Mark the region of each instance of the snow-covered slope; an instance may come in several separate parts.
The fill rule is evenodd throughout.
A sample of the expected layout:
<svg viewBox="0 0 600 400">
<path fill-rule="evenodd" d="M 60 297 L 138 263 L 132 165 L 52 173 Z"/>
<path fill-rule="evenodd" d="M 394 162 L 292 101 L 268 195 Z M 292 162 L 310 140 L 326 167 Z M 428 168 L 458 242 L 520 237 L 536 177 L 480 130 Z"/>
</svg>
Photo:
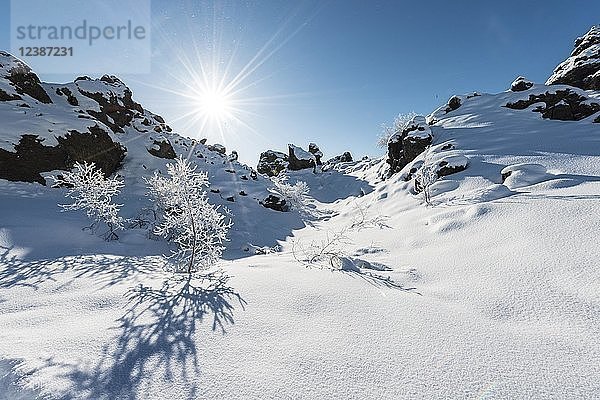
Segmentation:
<svg viewBox="0 0 600 400">
<path fill-rule="evenodd" d="M 264 207 L 260 204 L 269 194 L 273 184 L 269 179 L 257 174 L 249 167 L 238 162 L 235 154 L 227 155 L 223 146 L 207 144 L 175 134 L 161 117 L 146 110 L 132 99 L 132 92 L 117 77 L 105 76 L 100 79 L 78 78 L 74 83 L 60 84 L 42 83 L 26 65 L 7 53 L 0 53 L 0 88 L 6 95 L 0 106 L 0 176 L 46 183 L 48 175 L 61 172 L 49 169 L 66 169 L 75 161 L 90 160 L 107 160 L 106 153 L 111 151 L 112 141 L 126 150 L 124 157 L 110 164 L 104 172 L 119 174 L 125 181 L 125 188 L 117 201 L 125 204 L 123 217 L 134 218 L 152 203 L 145 195 L 147 190 L 144 179 L 157 171 L 166 172 L 165 165 L 177 156 L 188 158 L 209 174 L 210 185 L 208 194 L 211 202 L 229 210 L 234 217 L 235 223 L 230 232 L 226 255 L 229 258 L 247 254 L 248 244 L 259 246 L 274 246 L 296 229 L 305 226 L 296 211 L 281 213 Z M 90 137 L 90 143 L 68 143 L 69 132 L 74 131 L 84 137 Z M 49 101 L 44 103 L 31 96 L 32 82 L 36 84 L 37 92 L 47 94 Z M 34 144 L 26 147 L 23 135 L 37 138 Z M 25 81 L 24 92 L 9 79 Z M 55 190 L 48 190 L 47 195 L 58 201 Z M 34 184 L 33 191 L 44 191 Z M 60 246 L 60 238 L 56 237 L 56 246 Z M 49 232 L 54 228 L 41 226 Z M 27 247 L 35 247 L 33 240 Z M 49 212 L 59 212 L 58 207 Z M 54 164 L 44 160 L 55 160 Z M 256 235 L 257 227 L 261 233 Z"/>
<path fill-rule="evenodd" d="M 391 175 L 387 158 L 335 164 L 328 172 L 313 174 L 311 169 L 289 173 L 290 181 L 307 180 L 315 199 L 306 215 L 275 212 L 237 198 L 232 205 L 238 243 L 270 243 L 275 231 L 282 240 L 282 252 L 244 257 L 245 252 L 230 250 L 221 272 L 200 276 L 175 276 L 162 270 L 164 243 L 147 239 L 142 230 L 127 231 L 119 242 L 108 243 L 82 232 L 83 216 L 58 212 L 61 191 L 36 184 L 0 181 L 0 374 L 0 389 L 10 398 L 43 396 L 58 398 L 105 399 L 284 399 L 426 399 L 487 398 L 510 399 L 591 399 L 600 397 L 600 280 L 598 232 L 600 225 L 600 126 L 597 105 L 600 93 L 565 86 L 523 85 L 522 91 L 459 96 L 427 117 L 432 146 Z M 165 160 L 145 155 L 154 138 L 127 129 L 110 135 L 124 144 L 143 140 L 144 146 L 129 146 L 122 172 L 131 188 L 124 196 L 131 213 L 146 201 L 136 176 L 164 165 Z M 268 181 L 236 179 L 245 168 L 198 144 L 192 154 L 200 153 L 223 197 L 240 189 L 266 194 Z M 432 205 L 426 205 L 416 180 L 423 165 L 432 166 L 439 176 L 430 188 Z M 179 155 L 194 146 L 189 140 L 164 133 Z"/>
</svg>

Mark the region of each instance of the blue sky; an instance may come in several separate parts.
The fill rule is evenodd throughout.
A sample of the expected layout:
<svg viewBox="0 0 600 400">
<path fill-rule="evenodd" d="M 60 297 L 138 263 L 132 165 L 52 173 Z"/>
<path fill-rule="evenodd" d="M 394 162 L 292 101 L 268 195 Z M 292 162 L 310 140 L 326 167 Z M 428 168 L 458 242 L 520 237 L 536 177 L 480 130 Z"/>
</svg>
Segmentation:
<svg viewBox="0 0 600 400">
<path fill-rule="evenodd" d="M 208 2 L 184 0 L 152 0 L 152 74 L 120 75 L 134 92 L 134 97 L 148 109 L 164 116 L 176 130 L 191 137 L 208 137 L 210 141 L 225 141 L 229 151 L 236 148 L 243 160 L 254 165 L 260 152 L 269 148 L 284 150 L 289 141 L 305 147 L 309 141 L 317 142 L 329 157 L 349 149 L 356 156 L 382 154 L 375 146 L 381 123 L 390 121 L 400 112 L 428 113 L 454 95 L 473 91 L 496 92 L 504 90 L 518 74 L 538 82 L 544 82 L 557 64 L 569 55 L 575 38 L 600 21 L 600 2 L 596 1 L 425 1 L 240 1 Z M 247 70 L 253 70 L 237 88 L 248 86 L 237 95 L 240 122 L 228 121 L 221 134 L 212 125 L 199 132 L 200 124 L 193 122 L 194 101 L 180 95 L 193 80 L 200 63 L 214 66 L 218 77 L 230 62 L 228 81 L 256 57 Z M 4 0 L 0 20 L 0 49 L 10 49 L 8 1 Z M 41 75 L 42 80 L 71 81 L 74 75 Z"/>
</svg>

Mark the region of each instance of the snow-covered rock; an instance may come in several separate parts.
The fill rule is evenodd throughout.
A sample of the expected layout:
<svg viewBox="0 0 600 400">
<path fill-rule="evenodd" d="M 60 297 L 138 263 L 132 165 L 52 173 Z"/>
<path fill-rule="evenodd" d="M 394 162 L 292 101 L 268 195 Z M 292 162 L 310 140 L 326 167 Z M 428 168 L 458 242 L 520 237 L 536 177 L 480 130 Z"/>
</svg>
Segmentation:
<svg viewBox="0 0 600 400">
<path fill-rule="evenodd" d="M 524 110 L 531 107 L 532 111 L 541 113 L 543 118 L 566 121 L 580 120 L 588 117 L 600 111 L 600 101 L 585 91 L 577 88 L 566 86 L 552 86 L 551 88 L 545 87 L 537 87 L 520 93 L 527 94 L 528 98 L 520 98 L 506 102 L 506 107 L 517 110 Z"/>
<path fill-rule="evenodd" d="M 398 172 L 425 150 L 432 143 L 433 137 L 433 133 L 424 116 L 414 116 L 410 121 L 408 121 L 401 131 L 394 134 L 389 138 L 388 144 L 387 161 L 390 166 L 388 174 L 391 175 Z"/>
<path fill-rule="evenodd" d="M 314 154 L 305 150 L 300 147 L 293 144 L 288 144 L 288 169 L 293 171 L 311 168 L 315 168 L 317 164 L 316 158 Z"/>
<path fill-rule="evenodd" d="M 276 176 L 282 171 L 286 169 L 288 164 L 288 155 L 284 153 L 276 151 L 270 150 L 261 153 L 257 167 L 257 172 L 271 177 Z"/>
<path fill-rule="evenodd" d="M 514 92 L 518 92 L 523 91 L 530 89 L 533 85 L 533 83 L 522 76 L 518 76 L 511 84 L 511 86 L 510 90 Z"/>
<path fill-rule="evenodd" d="M 315 157 L 315 160 L 317 165 L 321 165 L 322 164 L 322 160 L 323 154 L 316 143 L 309 143 L 308 151 Z"/>
<path fill-rule="evenodd" d="M 557 66 L 553 73 L 548 79 L 546 85 L 563 84 L 574 86 L 583 89 L 600 90 L 600 25 L 595 25 L 583 36 L 578 38 L 575 42 L 575 48 L 568 59 Z"/>
</svg>

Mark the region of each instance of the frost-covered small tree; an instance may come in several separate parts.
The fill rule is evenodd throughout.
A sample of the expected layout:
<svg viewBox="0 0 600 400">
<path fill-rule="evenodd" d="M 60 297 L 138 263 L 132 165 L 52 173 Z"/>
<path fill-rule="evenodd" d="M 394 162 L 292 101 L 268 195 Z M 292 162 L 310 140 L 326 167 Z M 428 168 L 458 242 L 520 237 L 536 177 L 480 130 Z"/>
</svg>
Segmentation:
<svg viewBox="0 0 600 400">
<path fill-rule="evenodd" d="M 405 124 L 413 119 L 413 118 L 418 115 L 414 112 L 407 113 L 402 113 L 397 115 L 394 119 L 392 124 L 383 123 L 381 126 L 382 130 L 378 138 L 377 142 L 377 146 L 380 148 L 387 149 L 389 138 L 396 133 L 400 132 L 404 128 Z"/>
<path fill-rule="evenodd" d="M 99 224 L 105 223 L 110 230 L 103 236 L 107 240 L 114 240 L 119 239 L 115 231 L 123 229 L 123 218 L 118 215 L 119 210 L 123 205 L 113 203 L 113 197 L 119 194 L 124 182 L 116 178 L 106 178 L 100 169 L 96 167 L 94 163 L 83 162 L 83 163 L 76 162 L 73 169 L 58 176 L 52 176 L 56 186 L 64 186 L 69 188 L 65 196 L 75 201 L 70 204 L 58 204 L 62 209 L 68 211 L 85 210 L 88 217 L 92 220 L 92 225 L 87 228 L 95 231 Z"/>
<path fill-rule="evenodd" d="M 155 226 L 154 233 L 164 237 L 176 244 L 178 248 L 172 252 L 170 258 L 174 260 L 189 273 L 214 265 L 221 257 L 228 230 L 231 225 L 231 221 L 226 221 L 224 215 L 218 212 L 219 207 L 210 204 L 203 188 L 209 185 L 208 176 L 206 172 L 196 172 L 197 166 L 180 157 L 173 163 L 167 164 L 168 176 L 163 176 L 156 172 L 151 178 L 147 179 L 149 193 L 156 203 L 160 216 L 160 223 Z"/>
<path fill-rule="evenodd" d="M 415 185 L 422 191 L 424 199 L 427 205 L 431 205 L 431 185 L 437 181 L 438 177 L 437 171 L 435 163 L 431 163 L 430 156 L 430 148 L 428 147 L 425 151 L 424 159 L 422 165 L 415 174 Z"/>
<path fill-rule="evenodd" d="M 275 185 L 274 192 L 286 199 L 286 201 L 290 204 L 291 208 L 300 211 L 305 211 L 308 204 L 308 201 L 310 189 L 307 183 L 303 181 L 298 181 L 293 185 L 288 182 L 288 178 L 285 174 L 281 173 L 272 179 Z"/>
</svg>

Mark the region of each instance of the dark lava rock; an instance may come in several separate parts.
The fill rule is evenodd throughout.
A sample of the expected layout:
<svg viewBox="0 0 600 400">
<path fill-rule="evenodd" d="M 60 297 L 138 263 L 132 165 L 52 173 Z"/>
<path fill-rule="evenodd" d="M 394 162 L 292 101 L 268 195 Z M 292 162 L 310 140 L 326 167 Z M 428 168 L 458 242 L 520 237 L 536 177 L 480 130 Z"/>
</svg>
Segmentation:
<svg viewBox="0 0 600 400">
<path fill-rule="evenodd" d="M 19 94 L 23 95 L 27 95 L 43 103 L 49 104 L 53 102 L 41 85 L 40 79 L 38 77 L 27 65 L 10 54 L 0 50 L 0 68 L 8 66 L 7 75 L 1 77 L 8 80 Z"/>
<path fill-rule="evenodd" d="M 575 47 L 569 58 L 557 66 L 552 75 L 546 82 L 547 85 L 560 84 L 564 84 L 573 86 L 588 90 L 600 90 L 600 25 L 595 25 L 585 35 L 576 39 L 575 43 Z"/>
<path fill-rule="evenodd" d="M 447 161 L 442 161 L 439 163 L 439 167 L 436 172 L 439 178 L 440 177 L 446 176 L 466 170 L 468 166 L 467 164 L 463 165 L 459 165 L 449 166 Z"/>
<path fill-rule="evenodd" d="M 270 195 L 259 203 L 265 207 L 276 211 L 285 212 L 289 211 L 290 208 L 285 199 L 282 199 L 275 195 Z"/>
<path fill-rule="evenodd" d="M 507 103 L 506 107 L 511 109 L 522 110 L 527 108 L 536 103 L 545 103 L 545 106 L 536 107 L 533 111 L 542 113 L 542 118 L 561 120 L 581 120 L 594 114 L 600 110 L 600 104 L 593 102 L 587 102 L 588 98 L 578 94 L 569 89 L 558 90 L 554 93 L 548 91 L 544 93 L 535 95 L 531 94 L 527 100 L 520 100 L 513 103 Z"/>
<path fill-rule="evenodd" d="M 172 145 L 166 138 L 163 138 L 158 140 L 154 140 L 152 148 L 146 149 L 149 153 L 156 157 L 166 159 L 176 159 L 176 154 Z"/>
<path fill-rule="evenodd" d="M 220 144 L 216 143 L 216 144 L 209 145 L 207 146 L 208 150 L 216 152 L 222 155 L 226 155 L 226 147 Z"/>
<path fill-rule="evenodd" d="M 510 170 L 507 171 L 503 173 L 501 173 L 502 184 L 503 183 L 504 183 L 507 178 L 512 175 L 512 171 Z"/>
<path fill-rule="evenodd" d="M 448 101 L 446 109 L 446 113 L 453 111 L 457 109 L 461 106 L 461 99 L 457 96 L 452 96 Z"/>
<path fill-rule="evenodd" d="M 315 157 L 316 162 L 317 166 L 322 164 L 321 158 L 322 160 L 323 155 L 316 143 L 309 143 L 308 151 Z"/>
<path fill-rule="evenodd" d="M 113 141 L 108 133 L 104 130 L 97 126 L 88 128 L 88 132 L 82 133 L 72 129 L 68 134 L 63 137 L 57 137 L 60 146 L 68 155 L 70 163 L 87 161 L 95 163 L 96 166 L 101 169 L 106 177 L 110 176 L 119 169 L 126 154 L 126 148 L 119 143 Z"/>
<path fill-rule="evenodd" d="M 352 156 L 350 152 L 347 151 L 342 154 L 334 157 L 328 160 L 327 160 L 326 164 L 331 164 L 348 162 L 352 162 L 353 160 Z"/>
<path fill-rule="evenodd" d="M 431 129 L 423 116 L 415 116 L 412 120 L 407 123 L 401 131 L 393 135 L 388 142 L 388 156 L 386 162 L 391 165 L 388 174 L 391 175 L 398 172 L 425 150 L 433 142 L 433 135 Z"/>
<path fill-rule="evenodd" d="M 69 170 L 75 162 L 94 162 L 103 172 L 105 176 L 109 176 L 119 169 L 125 156 L 126 149 L 118 143 L 113 142 L 107 132 L 96 126 L 89 128 L 89 132 L 83 133 L 71 131 L 63 137 L 58 137 L 58 146 L 45 146 L 42 139 L 35 135 L 22 135 L 19 143 L 14 146 L 14 153 L 0 149 L 0 179 L 6 179 L 12 181 L 35 182 L 45 185 L 45 180 L 39 173 L 57 170 Z"/>
<path fill-rule="evenodd" d="M 78 100 L 77 99 L 69 89 L 65 87 L 61 88 L 56 88 L 56 93 L 61 96 L 63 96 L 63 95 L 67 97 L 67 101 L 70 105 L 74 106 L 78 106 L 79 104 Z"/>
<path fill-rule="evenodd" d="M 288 164 L 288 157 L 285 153 L 269 150 L 261 153 L 257 167 L 257 172 L 271 177 L 276 176 L 282 171 L 286 169 Z M 256 180 L 256 177 L 253 177 L 251 171 L 251 178 Z"/>
<path fill-rule="evenodd" d="M 0 101 L 1 101 L 22 100 L 23 99 L 19 96 L 15 94 L 10 94 L 1 89 L 0 90 Z"/>
<path fill-rule="evenodd" d="M 0 178 L 11 181 L 32 182 L 37 182 L 43 185 L 46 184 L 45 179 L 39 173 L 46 172 L 58 169 L 65 170 L 69 169 L 68 164 L 68 156 L 66 152 L 58 146 L 45 146 L 41 143 L 44 141 L 35 135 L 30 135 L 26 134 L 21 136 L 19 143 L 14 146 L 14 152 L 10 152 L 0 148 Z"/>
<path fill-rule="evenodd" d="M 132 99 L 132 93 L 130 89 L 126 87 L 124 83 L 114 76 L 105 75 L 99 80 L 107 85 L 107 89 L 119 88 L 123 88 L 123 96 L 118 96 L 110 89 L 106 93 L 98 92 L 90 92 L 78 87 L 79 92 L 83 95 L 96 101 L 100 107 L 100 111 L 90 110 L 86 112 L 91 115 L 109 127 L 114 133 L 123 133 L 123 127 L 129 126 L 135 116 L 144 113 L 143 107 Z"/>
<path fill-rule="evenodd" d="M 533 85 L 533 83 L 527 80 L 522 76 L 519 76 L 512 82 L 510 91 L 517 92 L 524 91 L 530 89 Z"/>
<path fill-rule="evenodd" d="M 288 144 L 288 169 L 293 171 L 311 168 L 312 170 L 316 165 L 316 161 L 315 156 L 311 153 L 307 152 L 301 148 L 292 144 Z"/>
</svg>

